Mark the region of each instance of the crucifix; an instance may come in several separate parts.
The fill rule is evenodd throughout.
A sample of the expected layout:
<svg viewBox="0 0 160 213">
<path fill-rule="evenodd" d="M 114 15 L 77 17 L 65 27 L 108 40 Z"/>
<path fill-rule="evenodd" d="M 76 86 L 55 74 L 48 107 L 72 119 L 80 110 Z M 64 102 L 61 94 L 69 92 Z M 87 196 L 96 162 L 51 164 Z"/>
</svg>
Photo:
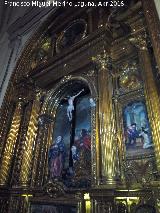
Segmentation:
<svg viewBox="0 0 160 213">
<path fill-rule="evenodd" d="M 73 172 L 72 168 L 73 166 L 72 152 L 71 148 L 74 143 L 75 131 L 76 116 L 75 115 L 76 112 L 75 111 L 76 106 L 74 102 L 75 98 L 79 96 L 84 90 L 83 88 L 82 90 L 75 95 L 73 96 L 69 96 L 68 100 L 67 98 L 68 102 L 67 111 L 67 116 L 69 120 L 70 124 L 70 149 L 69 164 L 70 173 L 74 173 Z"/>
<path fill-rule="evenodd" d="M 73 96 L 69 96 L 68 100 L 67 113 L 68 118 L 71 123 L 73 117 L 72 113 L 74 113 L 71 111 L 74 111 L 74 99 L 81 94 L 84 90 L 83 88 L 82 90 L 75 95 Z"/>
</svg>

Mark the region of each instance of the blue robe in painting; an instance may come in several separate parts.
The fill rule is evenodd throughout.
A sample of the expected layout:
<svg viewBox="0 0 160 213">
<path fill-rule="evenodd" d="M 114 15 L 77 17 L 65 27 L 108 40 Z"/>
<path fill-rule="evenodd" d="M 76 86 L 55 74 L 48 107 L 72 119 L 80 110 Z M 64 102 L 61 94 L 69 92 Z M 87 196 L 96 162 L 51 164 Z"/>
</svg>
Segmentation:
<svg viewBox="0 0 160 213">
<path fill-rule="evenodd" d="M 65 146 L 63 142 L 62 141 L 59 143 L 55 144 L 50 147 L 49 154 L 49 166 L 50 176 L 53 178 L 57 177 L 61 177 L 62 176 L 62 172 L 64 167 L 65 155 Z"/>
</svg>

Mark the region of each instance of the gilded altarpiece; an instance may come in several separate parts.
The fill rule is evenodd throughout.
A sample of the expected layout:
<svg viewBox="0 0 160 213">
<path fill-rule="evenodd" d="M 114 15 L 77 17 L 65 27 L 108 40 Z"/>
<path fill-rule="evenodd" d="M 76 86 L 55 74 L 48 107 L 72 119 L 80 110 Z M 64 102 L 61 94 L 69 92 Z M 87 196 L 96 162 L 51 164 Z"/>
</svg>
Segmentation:
<svg viewBox="0 0 160 213">
<path fill-rule="evenodd" d="M 148 28 L 146 24 L 141 1 L 132 1 L 131 5 L 127 0 L 128 6 L 120 10 L 109 8 L 81 8 L 59 9 L 49 17 L 33 37 L 24 51 L 11 78 L 2 109 L 1 137 L 2 141 L 0 148 L 1 163 L 0 172 L 0 212 L 23 212 L 91 213 L 129 213 L 160 212 L 159 188 L 160 152 L 159 133 L 160 121 L 159 94 L 156 86 L 152 68 L 156 65 L 150 60 Z"/>
</svg>

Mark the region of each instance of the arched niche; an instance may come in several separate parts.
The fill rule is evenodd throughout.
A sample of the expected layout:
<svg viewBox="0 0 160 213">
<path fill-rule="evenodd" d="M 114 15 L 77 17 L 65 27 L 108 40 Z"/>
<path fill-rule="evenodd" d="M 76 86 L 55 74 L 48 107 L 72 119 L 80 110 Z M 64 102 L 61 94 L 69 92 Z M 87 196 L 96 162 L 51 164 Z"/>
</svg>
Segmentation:
<svg viewBox="0 0 160 213">
<path fill-rule="evenodd" d="M 48 154 L 48 158 L 46 162 L 46 171 L 48 168 L 48 180 L 53 181 L 61 181 L 68 187 L 88 187 L 91 183 L 91 177 L 93 177 L 96 172 L 96 150 L 95 146 L 96 134 L 95 135 L 96 103 L 97 97 L 95 87 L 92 82 L 82 76 L 76 77 L 69 76 L 64 78 L 58 83 L 56 87 L 49 92 L 45 100 L 42 111 L 42 115 L 47 115 L 52 118 L 53 122 L 49 124 L 50 131 L 49 142 L 47 146 Z M 77 95 L 74 100 L 74 110 L 72 111 L 73 117 L 70 121 L 67 113 L 67 109 L 69 105 L 68 98 Z"/>
</svg>

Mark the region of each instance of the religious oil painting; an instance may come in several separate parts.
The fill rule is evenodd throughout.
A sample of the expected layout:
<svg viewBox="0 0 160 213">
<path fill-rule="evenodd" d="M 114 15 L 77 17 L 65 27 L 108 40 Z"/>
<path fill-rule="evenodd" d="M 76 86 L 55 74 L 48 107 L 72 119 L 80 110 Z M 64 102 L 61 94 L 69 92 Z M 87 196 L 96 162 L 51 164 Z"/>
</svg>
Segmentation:
<svg viewBox="0 0 160 213">
<path fill-rule="evenodd" d="M 151 130 L 149 122 L 145 103 L 141 101 L 137 101 L 139 102 L 132 102 L 125 106 L 123 111 L 124 129 L 124 140 L 126 148 L 126 153 L 128 156 L 132 156 L 134 157 L 139 156 L 139 157 L 144 155 L 153 153 L 153 144 L 152 139 Z"/>
<path fill-rule="evenodd" d="M 84 98 L 79 99 L 77 103 L 76 118 L 75 124 L 74 141 L 73 141 L 71 149 L 72 153 L 73 168 L 77 169 L 76 168 L 81 161 L 83 162 L 84 170 L 86 175 L 90 175 L 91 157 L 91 113 L 90 108 L 91 110 L 91 105 L 88 97 L 84 97 Z M 79 168 L 78 166 L 77 170 Z"/>
<path fill-rule="evenodd" d="M 84 180 L 84 176 L 90 175 L 91 155 L 91 107 L 93 107 L 93 102 L 91 106 L 91 101 L 89 95 L 83 94 L 83 89 L 72 96 L 67 97 L 59 106 L 57 112 L 56 116 L 56 120 L 53 133 L 53 140 L 48 152 L 48 159 L 49 173 L 50 179 L 55 179 L 59 181 L 62 181 L 65 185 L 74 187 L 72 183 L 75 177 L 77 181 L 77 174 Z M 84 168 L 81 171 L 81 175 L 79 172 L 79 168 Z M 85 181 L 81 185 L 86 185 Z"/>
<path fill-rule="evenodd" d="M 30 212 L 33 213 L 76 213 L 77 211 L 77 210 L 76 206 L 66 205 L 48 205 L 38 204 L 35 204 L 31 205 L 31 207 Z"/>
</svg>

